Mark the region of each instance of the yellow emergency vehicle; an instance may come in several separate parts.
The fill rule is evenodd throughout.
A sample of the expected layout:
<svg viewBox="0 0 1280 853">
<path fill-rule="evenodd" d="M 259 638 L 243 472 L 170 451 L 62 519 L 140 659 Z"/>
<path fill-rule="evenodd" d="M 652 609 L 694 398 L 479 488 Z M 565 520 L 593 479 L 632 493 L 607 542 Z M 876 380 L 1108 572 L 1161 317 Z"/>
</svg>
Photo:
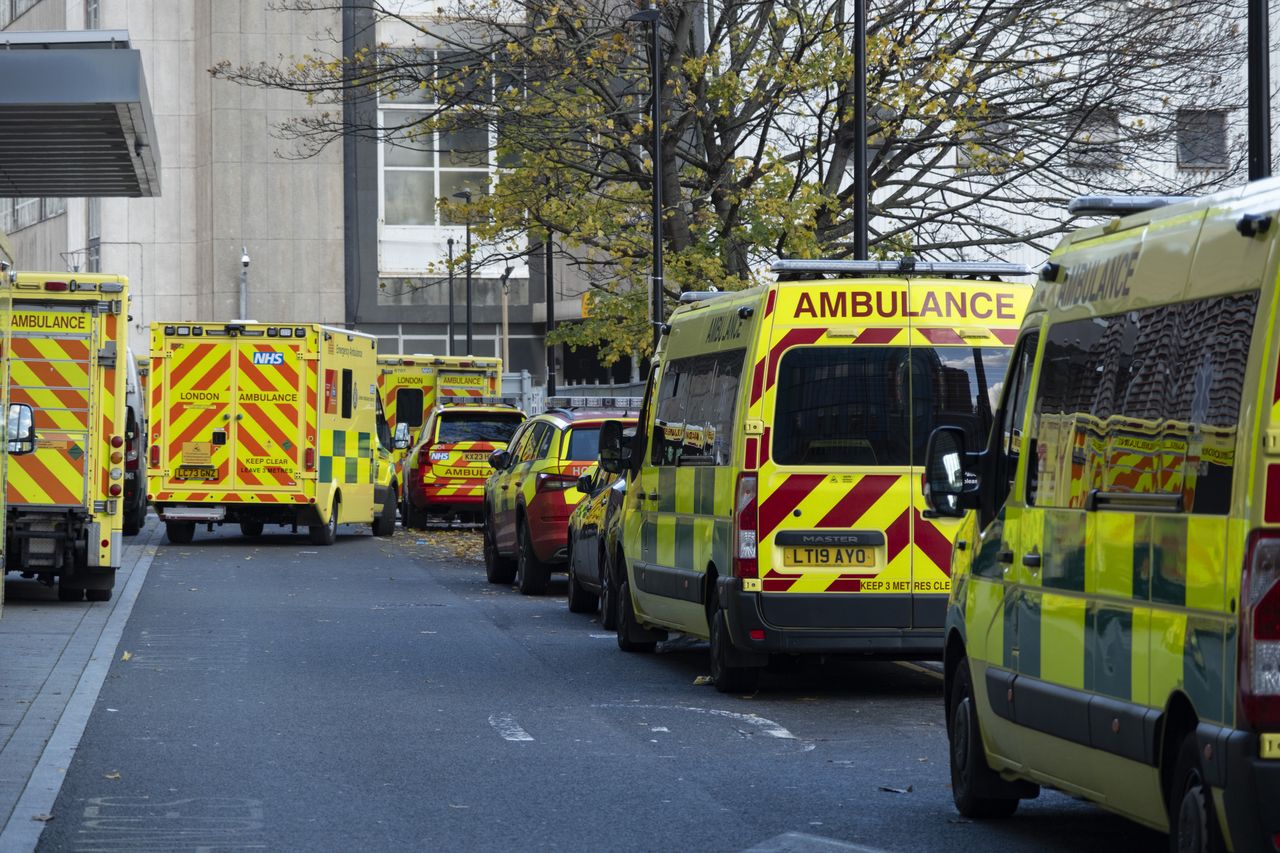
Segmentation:
<svg viewBox="0 0 1280 853">
<path fill-rule="evenodd" d="M 10 348 L 7 353 L 9 401 L 19 406 L 10 409 L 9 430 L 28 434 L 20 449 L 31 451 L 11 458 L 6 479 L 7 570 L 52 584 L 56 578 L 61 601 L 109 601 L 123 553 L 122 533 L 124 472 L 127 279 L 112 275 L 25 272 L 11 275 L 1 285 L 12 298 Z"/>
<path fill-rule="evenodd" d="M 318 324 L 277 324 L 246 321 L 206 323 L 154 323 L 151 330 L 151 390 L 149 496 L 173 543 L 191 542 L 196 524 L 238 523 L 245 536 L 260 536 L 265 524 L 308 526 L 312 543 L 332 545 L 339 523 L 371 524 L 377 536 L 394 534 L 397 501 L 390 458 L 392 442 L 377 389 L 376 338 Z"/>
<path fill-rule="evenodd" d="M 405 355 L 379 354 L 377 360 L 379 369 L 378 384 L 389 426 L 394 434 L 407 439 L 419 430 L 437 404 L 498 397 L 501 393 L 502 360 L 497 358 L 465 356 Z M 404 449 L 393 452 L 393 464 L 398 468 L 405 454 Z"/>
<path fill-rule="evenodd" d="M 945 427 L 934 433 L 927 456 L 927 493 L 936 512 L 964 519 L 955 544 L 952 591 L 946 621 L 945 683 L 954 800 L 968 817 L 1007 816 L 1044 784 L 1080 796 L 1170 835 L 1173 851 L 1280 851 L 1280 324 L 1280 181 L 1268 180 L 1178 204 L 1154 198 L 1076 200 L 1073 211 L 1109 217 L 1105 225 L 1083 228 L 1064 239 L 1044 267 L 1020 333 L 989 440 Z"/>
<path fill-rule="evenodd" d="M 748 690 L 772 654 L 843 653 L 939 658 L 949 579 L 951 542 L 956 524 L 926 517 L 919 480 L 927 438 L 936 424 L 955 424 L 984 436 L 1031 287 L 995 279 L 1028 275 L 1027 268 L 1010 264 L 902 262 L 779 261 L 779 283 L 725 294 L 684 294 L 659 348 L 628 462 L 621 553 L 614 564 L 626 567 L 626 587 L 618 596 L 618 644 L 625 650 L 650 650 L 669 628 L 711 640 L 712 674 L 721 691 Z M 620 423 L 602 432 L 602 463 L 607 470 L 621 467 Z"/>
</svg>

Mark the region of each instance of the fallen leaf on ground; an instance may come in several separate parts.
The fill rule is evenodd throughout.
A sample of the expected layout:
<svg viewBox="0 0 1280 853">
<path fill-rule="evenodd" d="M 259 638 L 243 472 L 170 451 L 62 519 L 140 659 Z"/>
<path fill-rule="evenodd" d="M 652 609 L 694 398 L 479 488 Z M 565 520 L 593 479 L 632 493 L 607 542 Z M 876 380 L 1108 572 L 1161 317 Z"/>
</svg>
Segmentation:
<svg viewBox="0 0 1280 853">
<path fill-rule="evenodd" d="M 132 658 L 132 653 L 128 651 L 124 651 L 121 656 L 121 660 L 127 662 Z"/>
<path fill-rule="evenodd" d="M 713 680 L 711 676 L 703 675 L 695 678 L 693 682 L 694 686 L 702 686 L 712 684 Z"/>
<path fill-rule="evenodd" d="M 893 793 L 904 794 L 912 792 L 913 786 L 910 785 L 905 788 L 901 788 L 883 785 L 878 787 L 880 791 Z"/>
<path fill-rule="evenodd" d="M 122 777 L 120 771 L 112 771 L 112 772 L 104 774 L 104 778 L 110 780 L 120 780 Z"/>
<path fill-rule="evenodd" d="M 50 814 L 38 814 L 32 816 L 32 820 L 46 823 L 54 819 L 54 816 Z"/>
</svg>

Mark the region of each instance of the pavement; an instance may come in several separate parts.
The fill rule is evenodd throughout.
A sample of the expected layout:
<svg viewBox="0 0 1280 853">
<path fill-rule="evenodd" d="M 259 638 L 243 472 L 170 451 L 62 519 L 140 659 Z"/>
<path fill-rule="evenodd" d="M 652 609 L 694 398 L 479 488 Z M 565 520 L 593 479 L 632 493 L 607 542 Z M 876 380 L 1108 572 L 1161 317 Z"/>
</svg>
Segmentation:
<svg viewBox="0 0 1280 853">
<path fill-rule="evenodd" d="M 163 533 L 155 522 L 138 536 L 129 539 L 111 602 L 58 602 L 56 590 L 33 581 L 6 581 L 5 605 L 0 623 L 0 852 L 33 850 L 57 796 L 126 623 Z"/>
</svg>

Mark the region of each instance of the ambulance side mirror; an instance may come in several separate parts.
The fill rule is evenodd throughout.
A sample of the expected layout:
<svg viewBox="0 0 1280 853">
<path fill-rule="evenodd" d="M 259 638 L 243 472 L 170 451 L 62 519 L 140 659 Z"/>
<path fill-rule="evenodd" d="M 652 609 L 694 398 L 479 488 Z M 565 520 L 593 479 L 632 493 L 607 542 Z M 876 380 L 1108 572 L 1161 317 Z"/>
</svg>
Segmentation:
<svg viewBox="0 0 1280 853">
<path fill-rule="evenodd" d="M 32 453 L 35 448 L 35 434 L 32 409 L 28 404 L 10 404 L 8 415 L 7 431 L 8 441 L 8 453 L 12 455 L 20 455 Z"/>
<path fill-rule="evenodd" d="M 977 474 L 968 469 L 969 458 L 966 452 L 966 437 L 963 428 L 952 426 L 943 426 L 935 429 L 930 436 L 926 452 L 923 489 L 926 504 L 935 515 L 946 517 L 962 517 L 968 509 L 972 508 L 979 489 L 979 482 Z"/>
<path fill-rule="evenodd" d="M 495 450 L 490 455 L 488 459 L 490 466 L 496 470 L 504 470 L 509 466 L 511 457 L 509 451 L 505 450 Z"/>
<path fill-rule="evenodd" d="M 393 444 L 393 448 L 397 450 L 401 450 L 409 448 L 410 444 L 410 426 L 406 423 L 398 423 L 394 431 Z"/>
<path fill-rule="evenodd" d="M 602 425 L 599 437 L 599 467 L 610 474 L 619 474 L 630 457 L 630 450 L 623 438 L 623 424 L 616 420 L 609 420 Z"/>
<path fill-rule="evenodd" d="M 579 476 L 576 487 L 578 491 L 584 494 L 590 494 L 593 488 L 594 483 L 592 474 L 584 474 Z"/>
</svg>

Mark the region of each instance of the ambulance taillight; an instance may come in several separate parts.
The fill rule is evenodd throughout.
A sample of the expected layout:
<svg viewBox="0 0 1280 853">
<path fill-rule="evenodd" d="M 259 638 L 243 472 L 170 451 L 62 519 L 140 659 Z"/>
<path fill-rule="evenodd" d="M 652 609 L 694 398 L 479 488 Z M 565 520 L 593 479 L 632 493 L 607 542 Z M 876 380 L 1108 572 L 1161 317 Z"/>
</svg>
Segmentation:
<svg viewBox="0 0 1280 853">
<path fill-rule="evenodd" d="M 1240 706 L 1244 719 L 1256 730 L 1280 727 L 1280 534 L 1270 531 L 1257 531 L 1250 540 L 1241 590 L 1242 603 L 1239 658 L 1240 662 L 1239 677 Z"/>
<path fill-rule="evenodd" d="M 737 479 L 735 492 L 733 573 L 738 578 L 758 578 L 757 532 L 758 528 L 757 491 L 757 475 L 748 473 L 740 473 Z"/>
<path fill-rule="evenodd" d="M 161 447 L 157 444 L 152 444 L 150 448 L 150 466 L 157 469 L 161 463 Z"/>
<path fill-rule="evenodd" d="M 304 449 L 304 466 L 306 470 L 315 470 L 315 447 L 308 447 Z"/>
</svg>

